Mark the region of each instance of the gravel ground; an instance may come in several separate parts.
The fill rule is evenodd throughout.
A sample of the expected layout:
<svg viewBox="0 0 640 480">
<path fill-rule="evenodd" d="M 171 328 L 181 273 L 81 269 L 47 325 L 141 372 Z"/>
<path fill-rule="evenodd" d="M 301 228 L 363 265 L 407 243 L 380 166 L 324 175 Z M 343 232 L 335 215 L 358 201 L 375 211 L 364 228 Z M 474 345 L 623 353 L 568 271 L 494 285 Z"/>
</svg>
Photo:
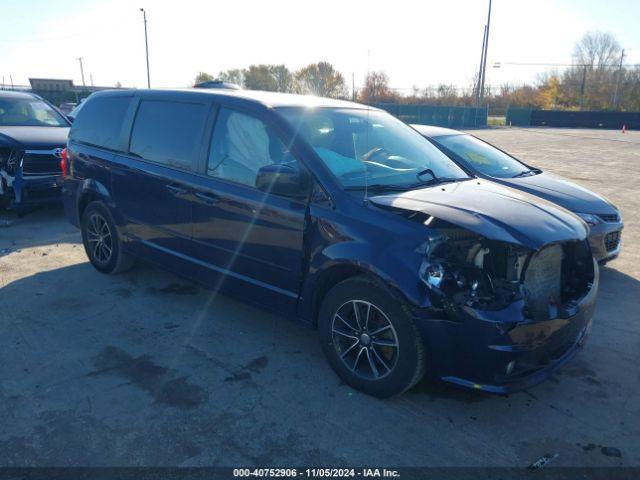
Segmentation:
<svg viewBox="0 0 640 480">
<path fill-rule="evenodd" d="M 502 397 L 425 382 L 398 398 L 379 400 L 358 393 L 340 382 L 323 359 L 314 331 L 207 291 L 166 272 L 142 265 L 123 275 L 110 277 L 99 274 L 88 264 L 77 233 L 58 209 L 40 210 L 21 219 L 5 215 L 0 227 L 0 466 L 104 466 L 365 465 L 388 466 L 526 466 L 546 454 L 558 454 L 553 466 L 640 466 L 640 246 L 638 184 L 640 177 L 640 133 L 584 130 L 497 129 L 472 132 L 534 165 L 565 176 L 606 196 L 621 208 L 625 223 L 622 255 L 602 270 L 601 290 L 592 335 L 584 351 L 549 381 L 523 392 Z"/>
</svg>

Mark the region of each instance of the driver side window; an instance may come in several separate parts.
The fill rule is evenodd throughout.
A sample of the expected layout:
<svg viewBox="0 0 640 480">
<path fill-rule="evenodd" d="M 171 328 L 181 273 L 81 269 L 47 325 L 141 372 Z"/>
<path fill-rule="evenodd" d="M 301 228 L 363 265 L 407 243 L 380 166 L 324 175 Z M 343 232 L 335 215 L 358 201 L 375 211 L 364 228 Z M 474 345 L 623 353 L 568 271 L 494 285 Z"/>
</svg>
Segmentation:
<svg viewBox="0 0 640 480">
<path fill-rule="evenodd" d="M 256 187 L 256 179 L 259 169 L 268 165 L 290 163 L 294 161 L 287 148 L 273 129 L 261 120 L 251 115 L 223 107 L 219 113 L 215 128 L 208 158 L 207 175 L 252 187 Z"/>
</svg>

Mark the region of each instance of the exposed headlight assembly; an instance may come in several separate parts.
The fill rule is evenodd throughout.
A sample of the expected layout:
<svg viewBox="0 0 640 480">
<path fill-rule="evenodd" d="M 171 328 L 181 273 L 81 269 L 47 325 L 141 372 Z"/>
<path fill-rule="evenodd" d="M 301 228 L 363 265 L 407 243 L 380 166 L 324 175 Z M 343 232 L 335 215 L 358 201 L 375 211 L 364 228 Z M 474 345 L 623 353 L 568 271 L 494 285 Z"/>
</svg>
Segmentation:
<svg viewBox="0 0 640 480">
<path fill-rule="evenodd" d="M 491 297 L 493 293 L 493 287 L 490 279 L 486 273 L 480 269 L 472 266 L 458 265 L 449 262 L 436 260 L 435 261 L 425 258 L 421 265 L 419 274 L 422 281 L 443 300 L 447 299 L 455 304 L 462 304 L 479 299 Z"/>
<path fill-rule="evenodd" d="M 17 172 L 20 165 L 21 159 L 21 153 L 18 149 L 0 147 L 0 168 L 4 169 L 9 175 L 14 176 Z"/>
</svg>

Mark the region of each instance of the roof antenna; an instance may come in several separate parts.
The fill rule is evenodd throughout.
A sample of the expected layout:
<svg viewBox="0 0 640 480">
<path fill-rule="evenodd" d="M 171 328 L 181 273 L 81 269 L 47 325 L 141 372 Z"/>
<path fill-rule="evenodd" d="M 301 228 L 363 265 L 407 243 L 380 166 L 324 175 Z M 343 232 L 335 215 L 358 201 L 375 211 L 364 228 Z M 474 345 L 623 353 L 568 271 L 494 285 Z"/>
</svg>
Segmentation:
<svg viewBox="0 0 640 480">
<path fill-rule="evenodd" d="M 365 138 L 366 152 L 370 152 L 369 145 L 369 129 L 370 125 L 369 121 L 370 117 L 370 96 L 371 92 L 368 92 L 367 99 L 367 113 L 365 129 L 366 128 Z M 368 204 L 368 175 L 366 162 L 363 158 L 364 174 L 364 197 L 363 202 L 366 207 Z M 367 88 L 366 82 L 369 81 L 370 71 L 370 50 L 367 50 L 367 76 L 365 82 L 365 88 Z"/>
</svg>

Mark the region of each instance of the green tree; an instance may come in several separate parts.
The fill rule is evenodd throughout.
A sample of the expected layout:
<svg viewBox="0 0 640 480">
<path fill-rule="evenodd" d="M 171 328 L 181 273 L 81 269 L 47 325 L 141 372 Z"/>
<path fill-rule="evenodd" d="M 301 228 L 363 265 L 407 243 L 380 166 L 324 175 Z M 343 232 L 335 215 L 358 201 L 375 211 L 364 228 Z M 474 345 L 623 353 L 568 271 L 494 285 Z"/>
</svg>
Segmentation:
<svg viewBox="0 0 640 480">
<path fill-rule="evenodd" d="M 343 98 L 347 96 L 347 87 L 343 75 L 339 72 L 328 62 L 323 61 L 317 63 L 311 64 L 296 71 L 294 75 L 295 91 L 304 94 L 311 94 L 319 96 L 337 98 Z"/>
<path fill-rule="evenodd" d="M 271 69 L 269 65 L 261 64 L 259 65 L 250 65 L 249 68 L 244 71 L 244 76 L 245 88 L 252 90 L 277 91 L 277 86 L 276 82 L 271 72 Z"/>
<path fill-rule="evenodd" d="M 281 92 L 285 92 L 289 93 L 293 91 L 294 87 L 293 75 L 285 65 L 281 64 L 282 65 L 271 65 L 271 73 L 274 79 L 276 86 L 276 91 Z"/>
<path fill-rule="evenodd" d="M 214 78 L 211 74 L 204 72 L 199 72 L 196 76 L 194 80 L 194 85 L 204 82 L 214 80 Z"/>
<path fill-rule="evenodd" d="M 218 75 L 218 79 L 225 82 L 233 83 L 239 86 L 245 86 L 245 79 L 244 75 L 245 71 L 241 69 L 228 69 L 230 70 L 221 71 Z"/>
</svg>

